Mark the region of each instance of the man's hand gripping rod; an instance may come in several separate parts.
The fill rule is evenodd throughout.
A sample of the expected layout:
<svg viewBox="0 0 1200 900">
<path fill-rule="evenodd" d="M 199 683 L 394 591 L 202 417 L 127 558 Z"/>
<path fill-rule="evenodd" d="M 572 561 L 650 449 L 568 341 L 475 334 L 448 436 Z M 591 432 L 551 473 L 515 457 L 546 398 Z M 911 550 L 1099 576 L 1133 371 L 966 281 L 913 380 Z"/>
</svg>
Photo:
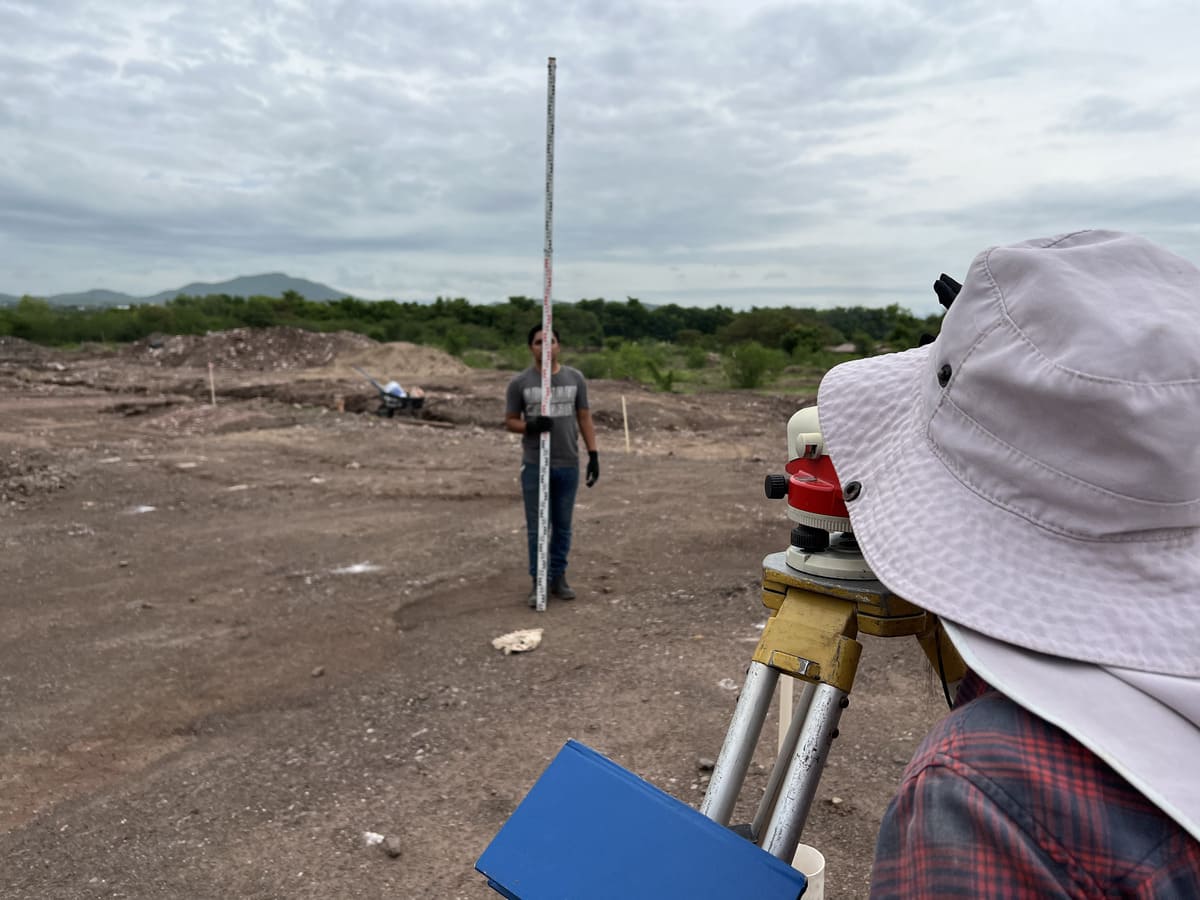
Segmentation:
<svg viewBox="0 0 1200 900">
<path fill-rule="evenodd" d="M 789 474 L 766 476 L 766 493 L 770 499 L 788 498 L 788 517 L 795 522 L 788 551 L 769 554 L 763 561 L 763 602 L 771 614 L 754 654 L 700 812 L 712 820 L 728 826 L 759 738 L 781 672 L 802 682 L 803 689 L 750 830 L 750 838 L 771 854 L 790 863 L 796 849 L 843 709 L 847 707 L 862 647 L 856 638 L 859 632 L 884 637 L 914 635 L 945 682 L 960 681 L 964 666 L 934 616 L 895 595 L 874 578 L 853 539 L 842 487 L 824 450 L 816 407 L 797 411 L 788 424 Z M 851 482 L 845 489 L 853 497 L 858 486 Z"/>
</svg>

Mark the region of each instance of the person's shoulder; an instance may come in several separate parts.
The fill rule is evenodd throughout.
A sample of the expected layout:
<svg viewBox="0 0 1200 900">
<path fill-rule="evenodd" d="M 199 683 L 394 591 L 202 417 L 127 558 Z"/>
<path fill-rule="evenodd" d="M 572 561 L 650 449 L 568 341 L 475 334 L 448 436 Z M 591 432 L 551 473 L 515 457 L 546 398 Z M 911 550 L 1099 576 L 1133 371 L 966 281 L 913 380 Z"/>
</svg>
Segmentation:
<svg viewBox="0 0 1200 900">
<path fill-rule="evenodd" d="M 580 370 L 574 367 L 567 365 L 561 365 L 560 370 L 572 378 L 581 381 L 586 381 L 586 378 Z"/>
<path fill-rule="evenodd" d="M 1064 785 L 1090 785 L 1094 791 L 1121 791 L 1120 779 L 1091 752 L 1065 732 L 1021 706 L 999 690 L 988 688 L 943 718 L 926 736 L 909 766 L 908 775 L 929 767 L 950 767 L 978 784 L 986 782 L 1005 795 L 1027 805 L 1033 803 L 1036 797 L 1056 797 L 1062 794 Z"/>
<path fill-rule="evenodd" d="M 1023 707 L 998 690 L 989 688 L 943 718 L 928 734 L 905 771 L 902 783 L 908 790 L 924 792 L 926 808 L 933 808 L 946 791 L 960 795 L 967 784 L 1053 857 L 1080 860 L 1078 869 L 1090 871 L 1101 884 L 1132 878 L 1167 847 L 1180 847 L 1179 839 L 1196 846 L 1181 828 L 1113 769 L 1067 733 Z M 1192 872 L 1200 872 L 1199 855 Z"/>
<path fill-rule="evenodd" d="M 513 375 L 509 382 L 510 386 L 523 383 L 529 380 L 535 373 L 533 367 L 529 366 Z"/>
<path fill-rule="evenodd" d="M 912 773 L 926 766 L 944 764 L 952 759 L 970 764 L 982 755 L 1007 757 L 1020 754 L 1017 738 L 1029 724 L 1024 720 L 1029 714 L 1003 694 L 987 687 L 984 691 L 958 706 L 934 725 L 926 735 L 908 766 L 908 772 Z"/>
</svg>

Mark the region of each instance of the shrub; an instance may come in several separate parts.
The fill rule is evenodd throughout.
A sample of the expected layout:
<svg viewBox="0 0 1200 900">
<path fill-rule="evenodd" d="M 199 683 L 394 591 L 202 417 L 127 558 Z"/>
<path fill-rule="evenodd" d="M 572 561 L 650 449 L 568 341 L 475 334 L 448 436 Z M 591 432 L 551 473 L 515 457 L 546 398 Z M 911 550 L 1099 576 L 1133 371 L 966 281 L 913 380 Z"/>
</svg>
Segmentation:
<svg viewBox="0 0 1200 900">
<path fill-rule="evenodd" d="M 723 361 L 724 371 L 731 387 L 747 389 L 759 387 L 784 368 L 786 357 L 781 351 L 766 348 L 754 340 L 736 345 L 725 354 Z"/>
<path fill-rule="evenodd" d="M 650 375 L 658 389 L 664 392 L 672 392 L 675 386 L 676 372 L 668 368 L 662 369 L 651 360 L 647 360 L 647 365 Z"/>
<path fill-rule="evenodd" d="M 607 354 L 602 352 L 588 354 L 572 360 L 571 365 L 578 369 L 587 379 L 609 378 L 609 367 Z"/>
<path fill-rule="evenodd" d="M 496 368 L 519 371 L 524 369 L 531 364 L 532 358 L 528 347 L 524 345 L 509 345 L 501 349 L 495 362 Z"/>
<path fill-rule="evenodd" d="M 469 350 L 464 352 L 461 358 L 466 365 L 474 369 L 478 369 L 493 368 L 493 363 L 492 354 L 479 350 Z"/>
<path fill-rule="evenodd" d="M 444 350 L 452 356 L 460 356 L 467 350 L 468 344 L 466 337 L 460 330 L 453 330 L 447 332 L 443 337 L 441 342 Z"/>
<path fill-rule="evenodd" d="M 705 367 L 707 363 L 707 351 L 699 344 L 692 344 L 687 346 L 684 355 L 684 362 L 687 368 L 692 369 L 701 369 Z"/>
</svg>

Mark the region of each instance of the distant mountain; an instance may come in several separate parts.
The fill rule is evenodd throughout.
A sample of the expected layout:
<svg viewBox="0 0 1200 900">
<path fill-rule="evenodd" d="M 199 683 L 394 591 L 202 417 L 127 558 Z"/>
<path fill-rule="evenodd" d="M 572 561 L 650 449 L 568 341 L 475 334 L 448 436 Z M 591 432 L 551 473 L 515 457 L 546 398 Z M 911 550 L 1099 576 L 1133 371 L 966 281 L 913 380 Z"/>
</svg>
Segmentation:
<svg viewBox="0 0 1200 900">
<path fill-rule="evenodd" d="M 325 285 L 300 278 L 294 278 L 282 273 L 270 273 L 259 275 L 237 277 L 228 281 L 216 283 L 192 283 L 176 290 L 165 291 L 143 298 L 140 302 L 160 304 L 175 298 L 179 295 L 200 296 L 219 294 L 247 297 L 253 296 L 280 297 L 287 291 L 293 291 L 310 301 L 323 301 L 338 300 L 350 295 L 346 292 L 336 290 Z"/>
<path fill-rule="evenodd" d="M 59 294 L 44 298 L 53 305 L 88 307 L 122 306 L 136 303 L 162 304 L 180 295 L 201 296 L 222 294 L 245 297 L 257 296 L 280 297 L 287 291 L 293 291 L 308 300 L 316 302 L 338 300 L 351 295 L 322 284 L 280 273 L 270 273 L 261 275 L 243 276 L 217 283 L 192 283 L 176 289 L 164 291 L 148 296 L 139 297 L 120 292 L 98 289 L 82 292 Z M 15 305 L 21 298 L 0 293 L 0 305 Z"/>
<path fill-rule="evenodd" d="M 85 307 L 112 306 L 126 305 L 138 301 L 133 297 L 124 293 L 98 289 L 94 289 L 85 292 L 56 295 L 47 299 L 51 304 Z"/>
</svg>

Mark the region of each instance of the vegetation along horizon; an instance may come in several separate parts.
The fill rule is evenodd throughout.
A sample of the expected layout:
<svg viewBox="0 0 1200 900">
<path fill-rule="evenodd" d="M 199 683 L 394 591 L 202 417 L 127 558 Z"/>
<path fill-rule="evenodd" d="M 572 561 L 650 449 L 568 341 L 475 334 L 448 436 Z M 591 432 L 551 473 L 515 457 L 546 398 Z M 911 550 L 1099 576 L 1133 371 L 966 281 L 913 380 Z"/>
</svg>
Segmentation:
<svg viewBox="0 0 1200 900">
<path fill-rule="evenodd" d="M 919 318 L 895 304 L 885 307 L 837 307 L 828 309 L 775 307 L 737 311 L 724 307 L 651 306 L 629 297 L 624 301 L 589 299 L 553 305 L 553 321 L 567 351 L 564 358 L 590 378 L 631 379 L 667 392 L 730 388 L 811 391 L 826 369 L 846 359 L 915 347 L 924 335 L 937 336 L 941 314 Z M 519 296 L 497 304 L 473 304 L 463 298 L 439 298 L 433 303 L 366 301 L 349 296 L 335 301 L 311 301 L 289 290 L 280 297 L 215 295 L 178 297 L 161 304 L 137 304 L 126 307 L 74 308 L 27 296 L 0 311 L 0 336 L 12 336 L 43 345 L 68 348 L 90 343 L 130 343 L 153 335 L 200 334 L 242 327 L 293 327 L 316 332 L 352 331 L 382 342 L 403 341 L 440 348 L 476 368 L 521 369 L 530 359 L 524 343 L 529 326 L 541 317 L 541 301 Z"/>
</svg>

